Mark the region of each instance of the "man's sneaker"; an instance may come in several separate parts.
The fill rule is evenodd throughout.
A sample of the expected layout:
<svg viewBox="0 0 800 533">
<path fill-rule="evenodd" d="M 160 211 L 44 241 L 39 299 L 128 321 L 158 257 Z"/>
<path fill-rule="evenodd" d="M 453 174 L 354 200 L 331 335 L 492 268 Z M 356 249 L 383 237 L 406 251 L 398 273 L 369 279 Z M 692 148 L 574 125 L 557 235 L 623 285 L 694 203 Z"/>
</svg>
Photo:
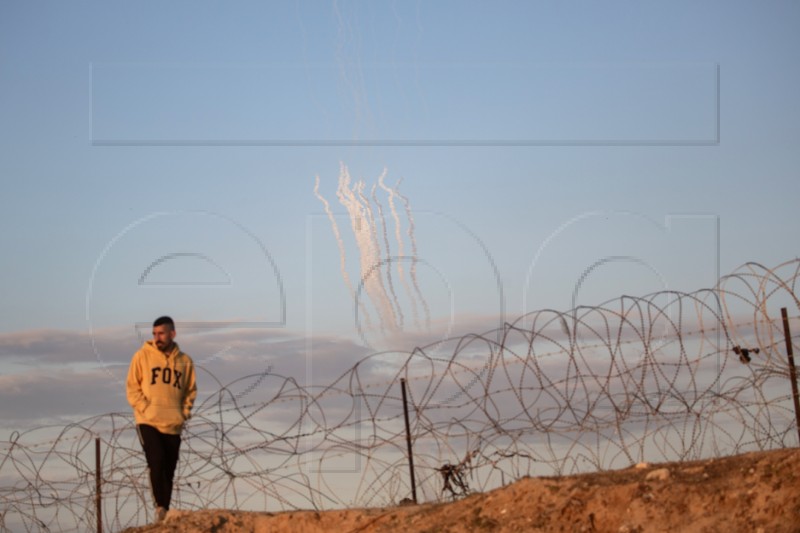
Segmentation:
<svg viewBox="0 0 800 533">
<path fill-rule="evenodd" d="M 155 519 L 155 523 L 160 523 L 164 521 L 167 513 L 167 511 L 165 508 L 158 506 L 157 508 L 156 506 Z"/>
</svg>

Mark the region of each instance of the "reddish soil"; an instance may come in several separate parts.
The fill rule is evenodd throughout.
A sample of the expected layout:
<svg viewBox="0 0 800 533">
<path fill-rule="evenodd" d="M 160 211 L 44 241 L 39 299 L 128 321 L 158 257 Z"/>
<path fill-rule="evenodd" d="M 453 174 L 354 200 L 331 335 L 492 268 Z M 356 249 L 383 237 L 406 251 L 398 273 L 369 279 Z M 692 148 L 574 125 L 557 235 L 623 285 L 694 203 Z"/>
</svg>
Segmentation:
<svg viewBox="0 0 800 533">
<path fill-rule="evenodd" d="M 721 532 L 800 533 L 800 449 L 784 449 L 766 452 L 754 452 L 732 457 L 692 462 L 640 465 L 623 470 L 559 477 L 526 478 L 491 492 L 475 494 L 451 503 L 414 505 L 385 508 L 268 513 L 210 510 L 192 512 L 172 510 L 163 524 L 127 529 L 125 533 L 164 532 L 287 532 L 331 533 L 336 532 L 504 532 L 683 532 L 690 533 Z"/>
</svg>

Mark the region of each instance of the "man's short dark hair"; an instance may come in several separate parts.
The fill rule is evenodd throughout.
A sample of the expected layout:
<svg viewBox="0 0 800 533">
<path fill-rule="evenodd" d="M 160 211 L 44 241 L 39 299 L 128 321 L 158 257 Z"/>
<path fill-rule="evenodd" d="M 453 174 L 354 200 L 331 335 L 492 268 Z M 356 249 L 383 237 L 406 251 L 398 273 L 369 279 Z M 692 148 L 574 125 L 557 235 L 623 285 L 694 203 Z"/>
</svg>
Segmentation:
<svg viewBox="0 0 800 533">
<path fill-rule="evenodd" d="M 175 329 L 175 325 L 173 319 L 168 316 L 161 316 L 154 321 L 153 326 L 154 328 L 158 326 L 167 325 L 173 330 Z"/>
</svg>

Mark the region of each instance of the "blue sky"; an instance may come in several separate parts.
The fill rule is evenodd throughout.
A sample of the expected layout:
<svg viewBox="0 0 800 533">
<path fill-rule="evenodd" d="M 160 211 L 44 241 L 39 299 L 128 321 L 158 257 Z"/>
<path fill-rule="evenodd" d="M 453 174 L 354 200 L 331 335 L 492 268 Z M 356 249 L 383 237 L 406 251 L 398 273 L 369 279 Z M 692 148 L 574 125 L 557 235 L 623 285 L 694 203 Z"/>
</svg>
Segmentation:
<svg viewBox="0 0 800 533">
<path fill-rule="evenodd" d="M 96 404 L 78 396 L 107 367 L 118 377 L 153 317 L 168 312 L 187 327 L 179 332 L 188 351 L 220 373 L 248 372 L 253 357 L 284 362 L 281 371 L 324 383 L 374 349 L 405 349 L 432 335 L 490 329 L 526 310 L 595 304 L 619 295 L 703 288 L 748 260 L 772 266 L 796 257 L 800 114 L 795 95 L 800 94 L 800 6 L 793 2 L 440 2 L 136 2 L 4 2 L 0 8 L 0 171 L 3 180 L 0 351 L 5 427 L 23 427 L 31 417 L 50 420 L 128 409 L 113 379 Z M 414 222 L 419 287 L 435 323 L 430 331 L 410 324 L 415 304 L 409 292 L 391 303 L 409 318 L 399 335 L 355 320 L 357 308 L 344 280 L 331 222 L 313 188 L 316 176 L 342 233 L 350 278 L 360 280 L 359 249 L 346 210 L 335 195 L 343 163 L 354 181 L 364 179 L 367 195 L 386 168 L 385 182 L 407 198 L 411 211 L 398 208 L 407 259 L 410 252 L 409 213 Z M 230 339 L 259 337 L 240 352 L 195 335 L 210 323 L 228 325 Z M 387 192 L 377 189 L 389 230 L 393 231 Z M 388 256 L 398 256 L 399 241 L 391 239 Z M 313 361 L 319 370 L 285 362 Z"/>
</svg>

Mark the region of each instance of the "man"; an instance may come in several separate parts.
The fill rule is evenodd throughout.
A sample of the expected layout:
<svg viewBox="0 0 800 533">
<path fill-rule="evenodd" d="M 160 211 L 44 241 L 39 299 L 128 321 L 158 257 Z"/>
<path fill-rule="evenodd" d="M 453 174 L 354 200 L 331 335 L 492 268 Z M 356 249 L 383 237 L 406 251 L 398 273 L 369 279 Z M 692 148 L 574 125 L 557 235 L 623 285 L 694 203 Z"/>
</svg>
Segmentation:
<svg viewBox="0 0 800 533">
<path fill-rule="evenodd" d="M 127 398 L 133 409 L 138 435 L 146 456 L 156 508 L 156 522 L 163 521 L 170 506 L 174 475 L 178 460 L 183 426 L 190 417 L 193 404 L 197 394 L 193 361 L 188 355 L 182 352 L 174 341 L 176 334 L 174 322 L 169 316 L 162 316 L 153 323 L 153 339 L 145 342 L 139 351 L 134 354 L 130 365 L 126 384 Z"/>
</svg>

